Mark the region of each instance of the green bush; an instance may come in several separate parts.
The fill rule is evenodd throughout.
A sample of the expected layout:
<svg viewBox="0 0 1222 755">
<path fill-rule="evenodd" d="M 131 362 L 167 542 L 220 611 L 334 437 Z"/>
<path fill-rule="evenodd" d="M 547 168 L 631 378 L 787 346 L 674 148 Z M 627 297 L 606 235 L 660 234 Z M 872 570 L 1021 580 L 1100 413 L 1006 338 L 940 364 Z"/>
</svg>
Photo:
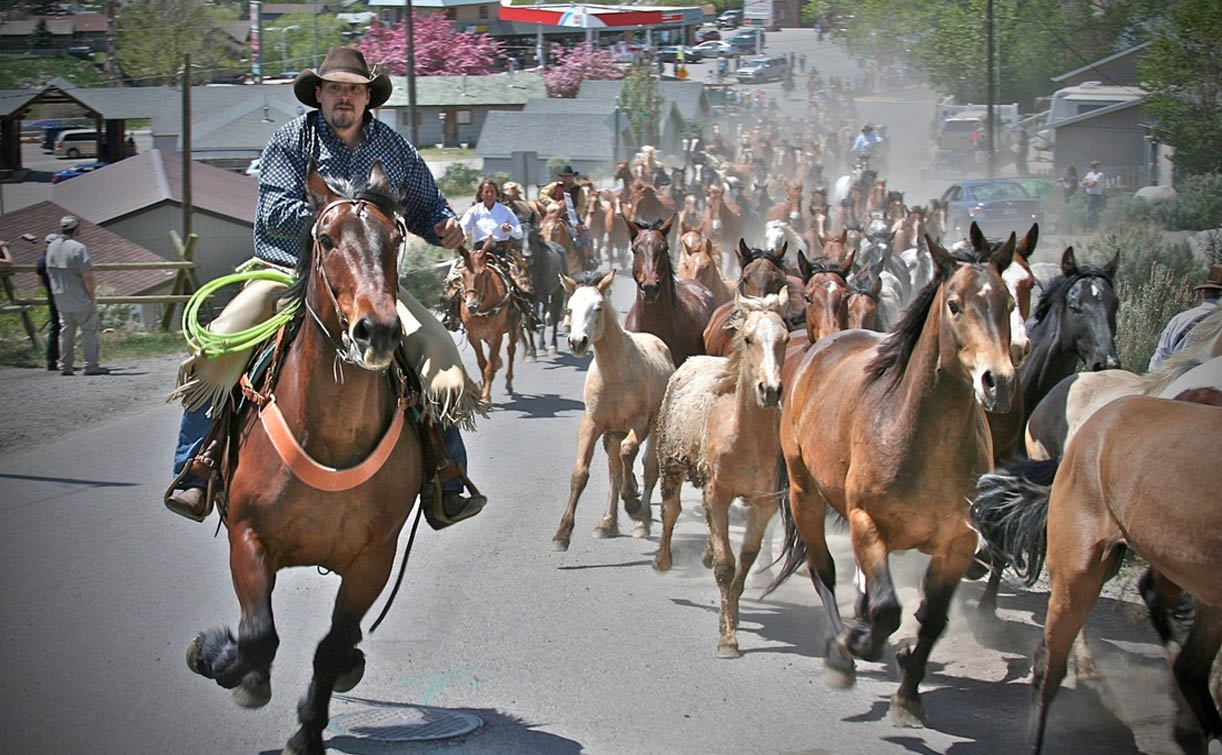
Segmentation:
<svg viewBox="0 0 1222 755">
<path fill-rule="evenodd" d="M 1222 175 L 1216 174 L 1184 177 L 1177 182 L 1178 199 L 1157 207 L 1158 219 L 1170 230 L 1204 230 L 1222 227 Z"/>
<path fill-rule="evenodd" d="M 455 254 L 440 247 L 431 245 L 413 236 L 409 236 L 399 262 L 400 281 L 418 301 L 428 307 L 435 307 L 440 297 L 442 286 L 448 267 L 438 264 L 443 261 L 451 259 Z"/>
<path fill-rule="evenodd" d="M 1116 347 L 1122 368 L 1140 372 L 1145 372 L 1162 330 L 1171 316 L 1196 304 L 1198 298 L 1193 290 L 1205 274 L 1205 266 L 1184 242 L 1168 243 L 1159 227 L 1152 224 L 1123 224 L 1087 243 L 1084 254 L 1079 259 L 1090 264 L 1103 265 L 1120 249 L 1120 258 L 1115 279 L 1116 292 L 1120 302 L 1116 327 Z"/>
<path fill-rule="evenodd" d="M 437 185 L 445 196 L 472 195 L 481 174 L 479 170 L 461 162 L 453 162 L 448 164 L 441 178 L 437 180 Z"/>
<path fill-rule="evenodd" d="M 1116 228 L 1126 224 L 1140 224 L 1158 222 L 1158 209 L 1148 203 L 1124 191 L 1117 190 L 1106 192 L 1103 206 L 1100 211 L 1099 229 L 1104 231 Z M 1086 219 L 1086 197 L 1084 191 L 1080 190 L 1071 199 L 1069 203 L 1065 204 L 1060 193 L 1056 191 L 1045 196 L 1045 206 L 1051 214 L 1059 216 L 1058 233 L 1080 233 L 1084 231 Z"/>
</svg>

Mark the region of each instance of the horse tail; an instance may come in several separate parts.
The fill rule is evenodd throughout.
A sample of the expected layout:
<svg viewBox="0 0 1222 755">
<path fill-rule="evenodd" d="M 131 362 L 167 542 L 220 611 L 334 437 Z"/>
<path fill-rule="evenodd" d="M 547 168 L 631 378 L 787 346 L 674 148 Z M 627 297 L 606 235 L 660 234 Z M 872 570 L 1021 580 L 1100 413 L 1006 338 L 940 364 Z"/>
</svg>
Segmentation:
<svg viewBox="0 0 1222 755">
<path fill-rule="evenodd" d="M 971 516 L 991 552 L 1005 560 L 1028 586 L 1034 585 L 1040 575 L 1046 555 L 1049 495 L 1058 464 L 1057 460 L 1018 462 L 981 477 L 977 484 L 977 495 L 970 505 Z"/>
<path fill-rule="evenodd" d="M 784 543 L 782 551 L 774 563 L 784 562 L 780 572 L 761 594 L 761 599 L 770 594 L 802 566 L 806 561 L 807 554 L 805 544 L 798 532 L 789 504 L 789 480 L 786 463 L 783 454 L 778 453 L 778 472 L 777 487 L 779 499 L 779 513 L 784 530 Z"/>
</svg>

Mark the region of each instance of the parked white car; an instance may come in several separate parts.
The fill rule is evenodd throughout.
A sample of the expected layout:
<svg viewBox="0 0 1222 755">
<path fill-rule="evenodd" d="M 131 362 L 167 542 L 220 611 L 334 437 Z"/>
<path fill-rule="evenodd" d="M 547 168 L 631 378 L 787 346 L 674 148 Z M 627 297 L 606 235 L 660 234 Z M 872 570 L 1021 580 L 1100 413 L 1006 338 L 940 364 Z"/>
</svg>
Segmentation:
<svg viewBox="0 0 1222 755">
<path fill-rule="evenodd" d="M 244 171 L 246 175 L 254 177 L 257 179 L 260 175 L 260 158 L 253 158 Z"/>
</svg>

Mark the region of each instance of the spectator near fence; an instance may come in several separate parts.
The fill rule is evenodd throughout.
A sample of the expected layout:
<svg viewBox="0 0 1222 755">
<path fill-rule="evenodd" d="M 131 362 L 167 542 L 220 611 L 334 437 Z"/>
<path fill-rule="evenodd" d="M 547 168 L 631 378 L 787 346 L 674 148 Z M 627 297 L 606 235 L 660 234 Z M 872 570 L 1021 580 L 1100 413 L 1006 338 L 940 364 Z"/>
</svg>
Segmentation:
<svg viewBox="0 0 1222 755">
<path fill-rule="evenodd" d="M 91 262 L 86 246 L 75 238 L 79 227 L 78 218 L 65 215 L 61 220 L 61 236 L 49 243 L 46 254 L 46 266 L 52 293 L 58 307 L 61 327 L 60 340 L 61 375 L 73 376 L 74 349 L 76 334 L 79 327 L 85 361 L 84 375 L 106 375 L 110 369 L 99 366 L 99 347 L 98 340 L 99 318 L 96 299 L 96 284 Z"/>
<path fill-rule="evenodd" d="M 46 249 L 39 257 L 36 263 L 37 274 L 47 293 L 49 313 L 49 330 L 46 355 L 47 371 L 53 371 L 59 370 L 59 342 L 61 331 L 59 315 L 47 270 L 46 257 Z M 45 236 L 45 245 L 49 248 L 50 244 L 60 238 L 60 234 L 52 233 Z"/>
<path fill-rule="evenodd" d="M 1099 161 L 1091 161 L 1090 170 L 1083 178 L 1081 184 L 1085 191 L 1087 201 L 1085 230 L 1092 231 L 1098 228 L 1099 214 L 1104 201 L 1105 175 Z"/>
</svg>

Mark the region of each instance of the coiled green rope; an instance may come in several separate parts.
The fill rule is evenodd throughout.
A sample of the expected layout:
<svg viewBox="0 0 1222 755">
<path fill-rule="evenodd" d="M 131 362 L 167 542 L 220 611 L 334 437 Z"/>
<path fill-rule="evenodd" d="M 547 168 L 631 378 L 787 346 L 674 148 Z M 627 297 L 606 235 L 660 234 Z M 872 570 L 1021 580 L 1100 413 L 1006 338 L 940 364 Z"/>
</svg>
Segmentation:
<svg viewBox="0 0 1222 755">
<path fill-rule="evenodd" d="M 268 280 L 290 285 L 295 282 L 295 278 L 287 273 L 274 269 L 251 269 L 244 264 L 236 273 L 217 278 L 200 287 L 188 301 L 183 311 L 182 330 L 185 340 L 192 352 L 209 358 L 221 355 L 250 349 L 274 335 L 278 329 L 294 318 L 300 306 L 300 302 L 294 300 L 266 321 L 247 329 L 227 334 L 215 334 L 199 321 L 199 311 L 205 301 L 218 290 L 229 285 L 245 283 L 252 280 Z"/>
</svg>

